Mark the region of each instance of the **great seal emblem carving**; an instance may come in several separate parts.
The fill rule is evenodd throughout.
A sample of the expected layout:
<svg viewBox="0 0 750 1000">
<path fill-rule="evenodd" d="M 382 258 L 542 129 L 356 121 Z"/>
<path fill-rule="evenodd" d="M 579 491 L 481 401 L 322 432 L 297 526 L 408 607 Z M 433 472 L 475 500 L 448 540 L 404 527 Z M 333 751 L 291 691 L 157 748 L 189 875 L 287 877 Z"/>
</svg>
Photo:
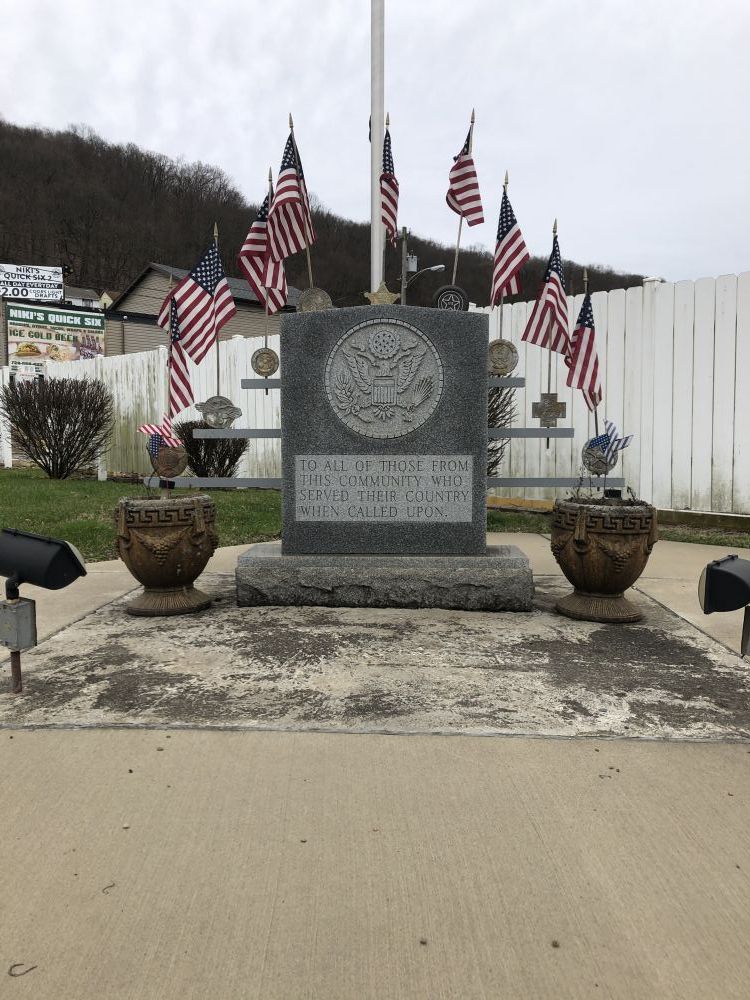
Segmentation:
<svg viewBox="0 0 750 1000">
<path fill-rule="evenodd" d="M 328 398 L 333 410 L 346 426 L 365 437 L 382 439 L 402 437 L 421 426 L 435 410 L 443 392 L 443 366 L 435 347 L 424 333 L 404 321 L 374 319 L 358 324 L 345 333 L 331 350 L 325 369 L 325 385 Z"/>
</svg>

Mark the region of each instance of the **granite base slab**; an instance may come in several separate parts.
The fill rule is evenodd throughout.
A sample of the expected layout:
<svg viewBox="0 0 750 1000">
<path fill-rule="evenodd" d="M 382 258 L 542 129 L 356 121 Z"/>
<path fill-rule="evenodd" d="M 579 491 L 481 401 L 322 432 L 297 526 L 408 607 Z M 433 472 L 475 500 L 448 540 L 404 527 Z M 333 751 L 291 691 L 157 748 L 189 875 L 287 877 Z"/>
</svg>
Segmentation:
<svg viewBox="0 0 750 1000">
<path fill-rule="evenodd" d="M 237 602 L 239 606 L 292 606 L 438 608 L 474 611 L 531 611 L 534 588 L 529 560 L 517 546 L 487 547 L 485 554 L 465 556 L 363 555 L 282 555 L 280 541 L 253 544 L 239 559 L 236 574 Z"/>
</svg>

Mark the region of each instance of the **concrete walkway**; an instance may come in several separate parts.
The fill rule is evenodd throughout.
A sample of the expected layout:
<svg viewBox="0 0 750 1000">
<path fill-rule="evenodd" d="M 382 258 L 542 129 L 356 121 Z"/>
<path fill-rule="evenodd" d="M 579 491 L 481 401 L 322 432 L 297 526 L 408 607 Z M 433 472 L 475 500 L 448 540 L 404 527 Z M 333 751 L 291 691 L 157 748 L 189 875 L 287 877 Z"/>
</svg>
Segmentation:
<svg viewBox="0 0 750 1000">
<path fill-rule="evenodd" d="M 0 729 L 0 834 L 7 853 L 0 902 L 0 976 L 4 995 L 42 1000 L 214 1000 L 441 998 L 501 1000 L 603 997 L 627 1000 L 746 1000 L 750 975 L 750 744 L 299 733 L 17 730 Z M 660 542 L 638 587 L 736 649 L 741 625 L 730 615 L 702 617 L 695 595 L 699 570 L 724 549 Z M 119 563 L 91 565 L 89 577 L 64 592 L 39 595 L 40 632 L 47 635 L 131 589 L 133 583 Z M 494 536 L 526 550 L 538 575 L 558 571 L 542 536 Z M 208 570 L 230 572 L 240 548 L 218 552 Z"/>
</svg>

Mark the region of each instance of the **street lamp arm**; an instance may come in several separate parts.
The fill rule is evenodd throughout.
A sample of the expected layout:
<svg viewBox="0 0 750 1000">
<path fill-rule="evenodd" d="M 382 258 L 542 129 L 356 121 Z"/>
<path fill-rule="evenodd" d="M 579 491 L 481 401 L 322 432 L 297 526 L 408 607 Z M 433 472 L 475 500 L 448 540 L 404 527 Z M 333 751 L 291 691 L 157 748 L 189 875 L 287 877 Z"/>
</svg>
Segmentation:
<svg viewBox="0 0 750 1000">
<path fill-rule="evenodd" d="M 441 272 L 445 270 L 445 265 L 441 264 L 421 269 L 407 279 L 406 288 L 407 288 L 421 275 L 428 272 Z"/>
</svg>

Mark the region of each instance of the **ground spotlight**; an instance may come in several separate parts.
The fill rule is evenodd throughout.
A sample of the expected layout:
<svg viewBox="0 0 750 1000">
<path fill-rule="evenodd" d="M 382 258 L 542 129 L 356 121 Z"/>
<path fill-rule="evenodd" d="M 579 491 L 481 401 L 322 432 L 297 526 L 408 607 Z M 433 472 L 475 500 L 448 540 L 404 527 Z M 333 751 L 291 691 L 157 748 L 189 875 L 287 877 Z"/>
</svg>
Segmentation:
<svg viewBox="0 0 750 1000">
<path fill-rule="evenodd" d="M 740 649 L 741 655 L 745 656 L 750 645 L 750 572 L 750 560 L 740 558 L 734 553 L 721 559 L 710 562 L 703 570 L 699 581 L 698 594 L 701 607 L 705 614 L 732 611 L 745 607 L 741 644 Z"/>
</svg>

